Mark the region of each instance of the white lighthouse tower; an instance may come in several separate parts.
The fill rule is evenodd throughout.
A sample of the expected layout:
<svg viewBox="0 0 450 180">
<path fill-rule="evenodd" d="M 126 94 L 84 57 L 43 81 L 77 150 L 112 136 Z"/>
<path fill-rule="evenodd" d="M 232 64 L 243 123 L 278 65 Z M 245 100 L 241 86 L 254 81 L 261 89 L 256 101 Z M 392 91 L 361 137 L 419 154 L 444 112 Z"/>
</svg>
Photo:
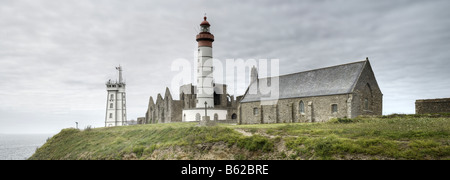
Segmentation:
<svg viewBox="0 0 450 180">
<path fill-rule="evenodd" d="M 205 15 L 204 20 L 200 25 L 202 31 L 196 36 L 196 40 L 198 43 L 198 50 L 197 83 L 197 100 L 196 108 L 204 108 L 206 103 L 207 108 L 214 108 L 214 85 L 213 70 L 212 47 L 212 43 L 214 40 L 214 35 L 210 33 L 210 25 L 208 21 L 206 21 L 207 17 Z"/>
<path fill-rule="evenodd" d="M 120 126 L 122 126 L 127 125 L 126 120 L 127 120 L 126 113 L 126 102 L 125 85 L 126 85 L 122 78 L 122 67 L 119 65 L 120 66 L 115 69 L 119 71 L 119 80 L 117 81 L 112 81 L 110 80 L 106 82 L 107 94 L 106 112 L 105 123 L 105 127 Z"/>
<path fill-rule="evenodd" d="M 226 120 L 227 116 L 227 109 L 220 109 L 214 107 L 214 92 L 215 86 L 213 74 L 214 70 L 213 65 L 212 44 L 214 41 L 214 35 L 210 33 L 210 25 L 205 15 L 200 25 L 201 32 L 195 36 L 198 43 L 197 76 L 197 97 L 196 108 L 190 109 L 183 109 L 182 122 L 197 121 L 222 120 Z"/>
</svg>

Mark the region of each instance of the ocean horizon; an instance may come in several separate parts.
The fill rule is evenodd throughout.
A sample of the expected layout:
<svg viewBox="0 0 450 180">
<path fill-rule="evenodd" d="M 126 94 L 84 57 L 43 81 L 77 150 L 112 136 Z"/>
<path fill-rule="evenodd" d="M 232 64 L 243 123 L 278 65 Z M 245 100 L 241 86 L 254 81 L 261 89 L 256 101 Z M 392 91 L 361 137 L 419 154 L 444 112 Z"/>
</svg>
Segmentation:
<svg viewBox="0 0 450 180">
<path fill-rule="evenodd" d="M 54 134 L 0 134 L 0 160 L 25 160 L 32 156 L 38 147 L 42 146 L 47 140 L 47 139 L 51 138 Z"/>
</svg>

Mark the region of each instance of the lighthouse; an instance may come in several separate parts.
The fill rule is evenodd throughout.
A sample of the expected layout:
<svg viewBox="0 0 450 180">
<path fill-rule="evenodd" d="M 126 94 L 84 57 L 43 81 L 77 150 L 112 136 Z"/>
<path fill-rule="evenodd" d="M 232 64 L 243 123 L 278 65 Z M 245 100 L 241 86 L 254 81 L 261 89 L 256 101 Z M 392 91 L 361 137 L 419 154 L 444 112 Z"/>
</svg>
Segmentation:
<svg viewBox="0 0 450 180">
<path fill-rule="evenodd" d="M 213 76 L 214 72 L 213 61 L 212 44 L 214 41 L 214 35 L 210 31 L 210 24 L 207 20 L 206 15 L 200 25 L 200 32 L 196 36 L 196 40 L 198 44 L 197 72 L 196 100 L 195 108 L 189 109 L 183 109 L 182 114 L 182 122 L 198 121 L 196 122 L 214 120 L 214 121 L 225 120 L 227 119 L 228 112 L 226 108 L 220 106 L 220 97 L 215 103 L 215 94 L 218 98 L 218 94 L 222 94 L 219 89 L 223 89 L 223 87 L 216 87 Z M 216 88 L 218 92 L 214 93 Z M 217 107 L 214 107 L 216 103 Z"/>
<path fill-rule="evenodd" d="M 213 72 L 214 70 L 213 65 L 212 44 L 214 40 L 214 35 L 210 33 L 210 25 L 208 21 L 206 15 L 200 25 L 200 33 L 196 36 L 196 40 L 198 43 L 198 55 L 197 78 L 197 100 L 196 108 L 204 108 L 206 103 L 207 108 L 214 108 L 214 81 Z"/>
</svg>

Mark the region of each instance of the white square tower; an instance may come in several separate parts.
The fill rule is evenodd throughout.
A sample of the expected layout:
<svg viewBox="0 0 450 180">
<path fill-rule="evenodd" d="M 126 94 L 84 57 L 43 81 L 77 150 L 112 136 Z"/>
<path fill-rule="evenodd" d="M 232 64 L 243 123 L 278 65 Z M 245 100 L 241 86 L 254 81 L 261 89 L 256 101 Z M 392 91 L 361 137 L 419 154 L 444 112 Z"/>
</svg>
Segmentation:
<svg viewBox="0 0 450 180">
<path fill-rule="evenodd" d="M 121 66 L 115 68 L 119 71 L 119 81 L 112 81 L 110 80 L 106 82 L 107 94 L 106 112 L 105 121 L 105 127 L 120 126 L 122 126 L 127 125 L 126 108 L 126 103 L 125 84 L 122 79 L 122 70 Z"/>
</svg>

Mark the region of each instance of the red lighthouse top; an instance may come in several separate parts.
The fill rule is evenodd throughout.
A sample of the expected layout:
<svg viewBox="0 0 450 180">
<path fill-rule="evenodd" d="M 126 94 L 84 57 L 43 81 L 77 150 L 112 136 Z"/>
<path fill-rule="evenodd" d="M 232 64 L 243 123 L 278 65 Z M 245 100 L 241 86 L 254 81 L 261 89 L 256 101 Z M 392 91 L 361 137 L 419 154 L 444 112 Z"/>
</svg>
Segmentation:
<svg viewBox="0 0 450 180">
<path fill-rule="evenodd" d="M 199 25 L 202 26 L 208 26 L 209 28 L 210 25 L 208 21 L 206 20 L 207 18 L 208 17 L 204 16 L 204 21 L 201 21 L 203 22 Z"/>
<path fill-rule="evenodd" d="M 198 46 L 207 46 L 212 47 L 212 43 L 214 40 L 214 34 L 213 36 L 210 32 L 210 25 L 208 21 L 206 21 L 207 17 L 205 16 L 204 15 L 204 20 L 200 25 L 201 30 L 199 34 L 196 37 L 196 41 L 198 42 Z"/>
</svg>

